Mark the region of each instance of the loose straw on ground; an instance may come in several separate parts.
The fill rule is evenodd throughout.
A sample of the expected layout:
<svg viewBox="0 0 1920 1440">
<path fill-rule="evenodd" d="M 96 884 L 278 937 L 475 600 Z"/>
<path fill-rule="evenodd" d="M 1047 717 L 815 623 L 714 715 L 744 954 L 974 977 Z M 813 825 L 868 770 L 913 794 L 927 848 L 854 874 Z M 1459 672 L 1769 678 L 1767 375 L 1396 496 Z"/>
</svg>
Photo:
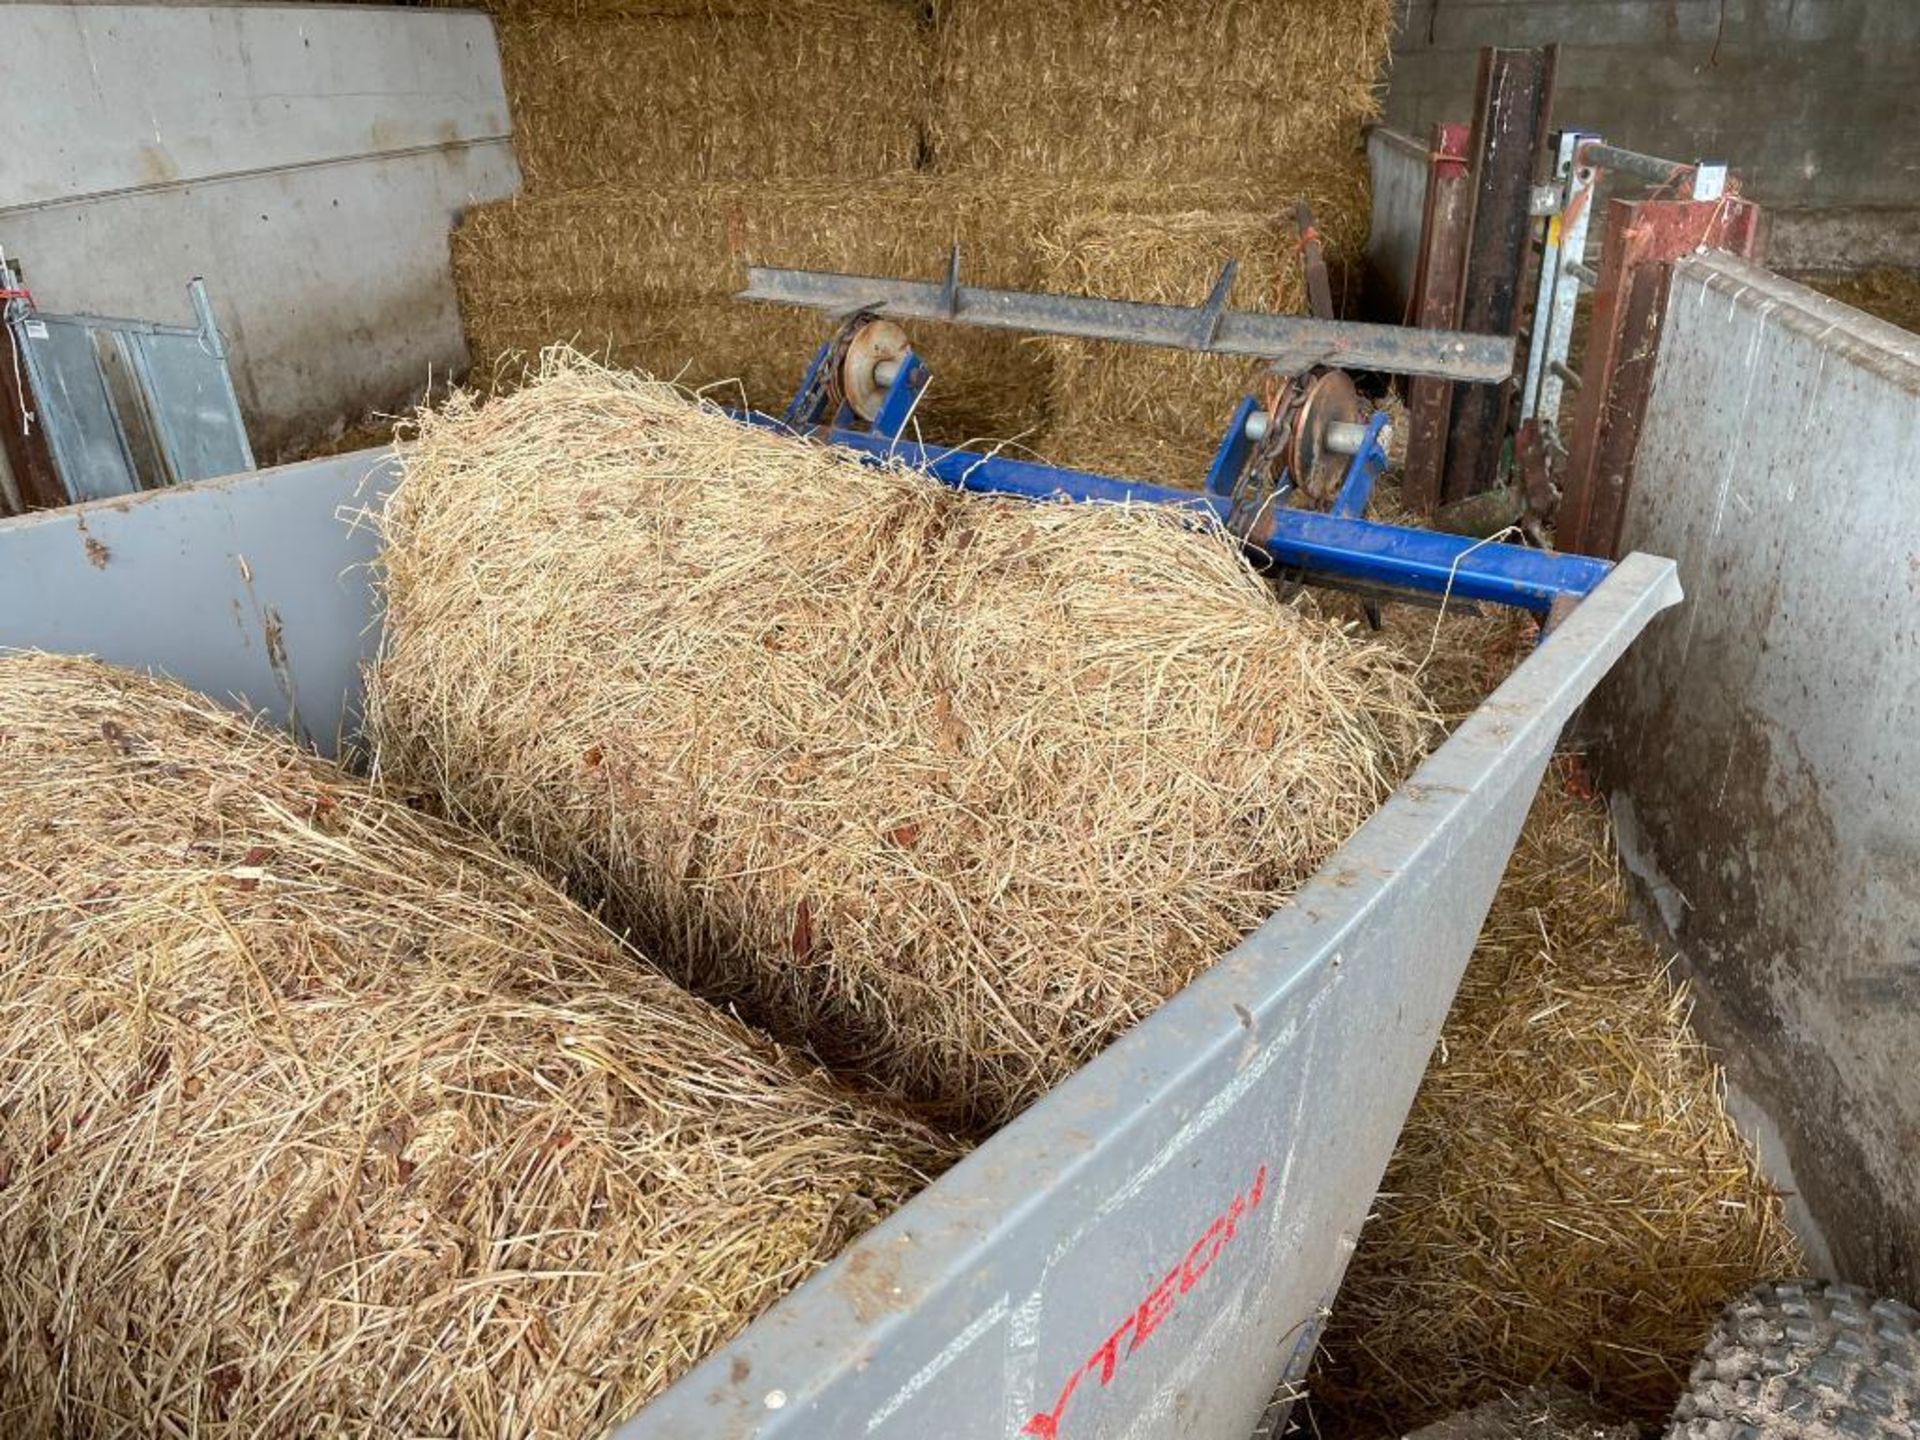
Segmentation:
<svg viewBox="0 0 1920 1440">
<path fill-rule="evenodd" d="M 1668 975 L 1663 958 L 1631 920 L 1603 806 L 1583 791 L 1579 764 L 1568 759 L 1551 769 L 1512 858 L 1334 1310 L 1316 1386 L 1316 1418 L 1327 1435 L 1369 1436 L 1406 1430 L 1508 1391 L 1553 1381 L 1590 1394 L 1613 1416 L 1663 1421 L 1720 1305 L 1759 1279 L 1796 1273 L 1802 1262 L 1774 1194 L 1728 1116 L 1720 1071 L 1689 1029 L 1686 994 Z M 1448 621 L 1425 681 L 1449 716 L 1465 711 L 1527 653 L 1530 626 L 1502 616 Z M 1425 647 L 1428 627 L 1414 625 L 1406 643 Z"/>
<path fill-rule="evenodd" d="M 555 891 L 474 838 L 417 815 L 198 695 L 84 660 L 16 654 L 0 661 L 0 1428 L 17 1435 L 594 1435 L 630 1413 L 916 1189 L 954 1150 L 886 1108 L 856 1099 L 660 976 Z"/>
<path fill-rule="evenodd" d="M 1228 537 L 1163 508 L 1045 504 L 959 493 L 920 475 L 742 426 L 664 386 L 555 355 L 541 381 L 508 397 L 423 415 L 385 518 L 386 644 L 373 687 L 373 726 L 383 778 L 483 827 L 575 886 L 691 982 L 841 1065 L 871 1073 L 982 1127 L 1005 1120 L 1143 1016 L 1266 917 L 1377 804 L 1434 733 L 1404 665 L 1346 632 L 1280 604 Z"/>
</svg>

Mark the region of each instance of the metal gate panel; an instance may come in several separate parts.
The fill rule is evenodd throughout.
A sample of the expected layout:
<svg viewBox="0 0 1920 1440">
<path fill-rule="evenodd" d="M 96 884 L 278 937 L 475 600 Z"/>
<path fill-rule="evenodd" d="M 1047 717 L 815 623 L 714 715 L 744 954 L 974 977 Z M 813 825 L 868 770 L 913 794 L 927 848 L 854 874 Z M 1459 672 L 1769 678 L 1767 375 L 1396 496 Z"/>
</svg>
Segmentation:
<svg viewBox="0 0 1920 1440">
<path fill-rule="evenodd" d="M 115 498 L 134 493 L 140 488 L 135 468 L 98 356 L 91 327 L 73 318 L 30 314 L 10 321 L 10 330 L 26 366 L 35 399 L 33 409 L 44 430 L 69 497 L 75 501 Z"/>
<path fill-rule="evenodd" d="M 204 335 L 157 329 L 118 334 L 146 396 L 153 430 L 168 483 L 175 484 L 223 476 L 253 469 L 253 460 L 223 352 L 208 344 Z"/>
<path fill-rule="evenodd" d="M 25 362 L 33 397 L 27 404 L 44 430 L 66 499 L 73 503 L 126 496 L 142 490 L 247 472 L 255 466 L 227 363 L 227 354 L 202 281 L 196 277 L 188 287 L 196 325 L 185 327 L 81 314 L 62 315 L 39 312 L 29 301 L 11 300 L 6 304 L 8 333 Z"/>
</svg>

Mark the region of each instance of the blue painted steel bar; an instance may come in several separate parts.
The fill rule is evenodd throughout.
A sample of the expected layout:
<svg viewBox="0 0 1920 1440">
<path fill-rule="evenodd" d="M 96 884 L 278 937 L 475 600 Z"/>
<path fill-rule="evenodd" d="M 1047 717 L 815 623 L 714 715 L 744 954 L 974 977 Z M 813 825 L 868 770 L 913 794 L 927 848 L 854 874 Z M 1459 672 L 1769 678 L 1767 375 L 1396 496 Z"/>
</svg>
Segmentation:
<svg viewBox="0 0 1920 1440">
<path fill-rule="evenodd" d="M 1357 519 L 1363 518 L 1374 485 L 1386 469 L 1387 458 L 1381 438 L 1389 423 L 1386 412 L 1375 413 L 1368 423 L 1362 445 L 1350 461 L 1341 489 L 1330 508 L 1330 513 L 1336 517 Z"/>
<path fill-rule="evenodd" d="M 831 338 L 817 348 L 804 374 L 800 384 L 782 417 L 782 423 L 791 428 L 803 429 L 819 421 L 820 396 L 824 393 L 819 386 L 821 370 L 829 363 L 833 345 Z"/>
<path fill-rule="evenodd" d="M 889 387 L 871 427 L 871 433 L 885 439 L 897 438 L 904 432 L 916 402 L 930 374 L 915 352 L 909 350 Z"/>
<path fill-rule="evenodd" d="M 1252 445 L 1246 434 L 1247 422 L 1258 406 L 1256 398 L 1250 394 L 1242 397 L 1206 475 L 1203 487 L 1207 493 L 1223 497 L 1230 495 L 1235 482 L 1245 467 Z"/>
<path fill-rule="evenodd" d="M 1558 597 L 1585 597 L 1612 569 L 1608 562 L 1304 510 L 1281 508 L 1269 512 L 1270 533 L 1251 542 L 1280 566 L 1324 577 L 1520 607 L 1543 615 Z M 923 469 L 948 484 L 978 492 L 1113 503 L 1151 503 L 1207 512 L 1224 522 L 1226 498 L 975 452 L 880 438 L 842 428 L 819 437 L 830 443 L 877 459 L 896 459 Z M 758 422 L 780 426 L 769 417 L 752 417 Z"/>
</svg>

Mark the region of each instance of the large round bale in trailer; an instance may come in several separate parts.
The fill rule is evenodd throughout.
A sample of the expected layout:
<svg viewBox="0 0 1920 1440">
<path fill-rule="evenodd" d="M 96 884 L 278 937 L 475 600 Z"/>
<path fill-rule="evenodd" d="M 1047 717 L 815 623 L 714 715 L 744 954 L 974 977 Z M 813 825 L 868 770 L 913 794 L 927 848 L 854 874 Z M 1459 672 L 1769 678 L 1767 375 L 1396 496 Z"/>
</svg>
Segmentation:
<svg viewBox="0 0 1920 1440">
<path fill-rule="evenodd" d="M 954 491 L 921 474 L 744 425 L 666 385 L 557 356 L 542 381 L 510 396 L 422 415 L 384 519 L 385 648 L 370 687 L 370 724 L 383 780 L 486 829 L 571 883 L 691 983 L 838 1065 L 865 1072 L 977 1127 L 1003 1122 L 1085 1061 L 1263 921 L 1381 801 L 1434 732 L 1406 663 L 1276 596 L 1229 537 L 1170 507 L 1048 504 Z"/>
<path fill-rule="evenodd" d="M 17 654 L 0 660 L 0 1396 L 10 1435 L 591 1434 L 618 1422 L 726 1340 L 954 1157 L 953 1148 L 892 1111 L 857 1099 L 647 968 L 572 903 L 481 841 L 414 813 L 192 691 L 81 659 Z"/>
</svg>

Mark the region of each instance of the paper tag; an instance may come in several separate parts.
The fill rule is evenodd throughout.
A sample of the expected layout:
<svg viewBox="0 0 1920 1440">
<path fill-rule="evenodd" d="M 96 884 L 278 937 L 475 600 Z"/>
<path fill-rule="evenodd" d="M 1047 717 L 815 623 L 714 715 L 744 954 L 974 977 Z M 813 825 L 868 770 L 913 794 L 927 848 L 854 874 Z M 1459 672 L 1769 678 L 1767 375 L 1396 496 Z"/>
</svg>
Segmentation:
<svg viewBox="0 0 1920 1440">
<path fill-rule="evenodd" d="M 49 334 L 48 328 L 44 322 L 37 320 L 30 319 L 25 322 L 24 330 L 28 338 L 38 340 L 44 340 L 48 338 Z"/>
</svg>

